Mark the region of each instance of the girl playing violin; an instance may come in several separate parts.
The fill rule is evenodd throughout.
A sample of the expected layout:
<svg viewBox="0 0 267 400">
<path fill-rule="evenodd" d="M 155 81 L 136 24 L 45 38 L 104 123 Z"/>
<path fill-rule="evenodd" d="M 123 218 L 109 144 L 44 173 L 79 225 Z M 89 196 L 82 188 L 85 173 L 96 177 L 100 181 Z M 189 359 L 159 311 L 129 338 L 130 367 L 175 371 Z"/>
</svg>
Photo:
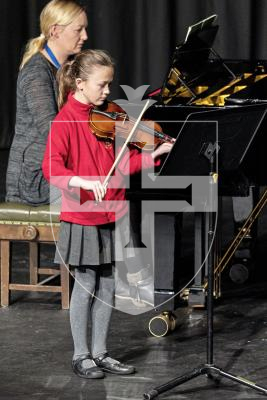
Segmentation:
<svg viewBox="0 0 267 400">
<path fill-rule="evenodd" d="M 85 378 L 104 378 L 104 371 L 117 374 L 132 374 L 136 369 L 132 366 L 123 364 L 108 355 L 106 344 L 114 297 L 114 263 L 120 255 L 115 252 L 115 221 L 123 219 L 127 212 L 123 182 L 123 174 L 139 172 L 143 168 L 152 168 L 159 156 L 170 151 L 172 144 L 164 143 L 151 153 L 142 154 L 136 149 L 132 149 L 126 153 L 117 167 L 115 184 L 104 186 L 102 178 L 107 175 L 115 159 L 115 145 L 99 139 L 93 134 L 88 125 L 88 116 L 91 108 L 102 105 L 110 93 L 110 87 L 114 73 L 114 62 L 106 52 L 99 50 L 86 50 L 76 55 L 72 61 L 67 61 L 62 67 L 59 73 L 59 112 L 51 126 L 43 162 L 43 174 L 49 182 L 61 189 L 62 197 L 60 233 L 54 262 L 64 262 L 75 268 L 75 281 L 70 304 L 70 320 L 74 346 L 72 365 L 73 371 L 79 376 Z M 91 346 L 88 345 L 88 334 L 87 329 L 89 317 L 91 321 Z M 86 194 L 86 201 L 81 204 L 80 194 Z"/>
</svg>

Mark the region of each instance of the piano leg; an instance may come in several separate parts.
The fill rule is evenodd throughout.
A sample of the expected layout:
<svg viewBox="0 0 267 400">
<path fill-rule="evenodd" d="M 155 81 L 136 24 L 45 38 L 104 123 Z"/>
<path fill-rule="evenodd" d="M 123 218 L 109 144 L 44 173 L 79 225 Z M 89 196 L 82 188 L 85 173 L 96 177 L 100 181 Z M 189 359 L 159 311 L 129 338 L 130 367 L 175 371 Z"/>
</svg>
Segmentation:
<svg viewBox="0 0 267 400">
<path fill-rule="evenodd" d="M 257 227 L 255 222 L 251 230 L 245 237 L 239 247 L 236 251 L 229 271 L 229 275 L 232 281 L 236 283 L 241 284 L 250 278 L 253 272 L 254 268 L 254 250 L 257 233 Z M 235 230 L 236 235 L 248 217 L 255 205 L 259 196 L 258 188 L 250 186 L 249 191 L 249 196 L 245 197 L 232 197 L 233 205 L 233 211 Z"/>
<path fill-rule="evenodd" d="M 154 242 L 155 252 L 154 256 L 155 260 L 154 279 L 155 311 L 161 313 L 154 316 L 149 322 L 149 330 L 152 335 L 158 337 L 164 336 L 169 332 L 174 330 L 176 326 L 176 315 L 172 312 L 178 307 L 180 300 L 179 292 L 180 284 L 179 280 L 181 271 L 179 264 L 181 240 L 182 213 L 163 213 L 157 212 L 155 215 L 155 233 Z"/>
<path fill-rule="evenodd" d="M 206 274 L 206 267 L 203 268 L 202 265 L 205 255 L 207 251 L 206 240 L 203 240 L 203 238 L 207 238 L 206 225 L 206 218 L 204 214 L 197 211 L 194 216 L 194 279 L 192 284 L 189 289 L 188 302 L 188 306 L 195 308 L 201 308 L 205 307 L 206 296 L 205 294 L 206 292 L 203 285 L 203 281 Z"/>
<path fill-rule="evenodd" d="M 162 213 L 158 212 L 155 215 L 155 266 L 154 276 L 155 280 L 155 305 L 157 309 L 162 311 L 169 310 L 174 310 L 177 308 L 179 301 L 179 296 L 175 295 L 178 293 L 180 285 L 179 278 L 181 271 L 179 266 L 181 239 L 182 213 L 170 213 L 166 212 Z M 161 306 L 162 302 L 165 305 Z"/>
</svg>

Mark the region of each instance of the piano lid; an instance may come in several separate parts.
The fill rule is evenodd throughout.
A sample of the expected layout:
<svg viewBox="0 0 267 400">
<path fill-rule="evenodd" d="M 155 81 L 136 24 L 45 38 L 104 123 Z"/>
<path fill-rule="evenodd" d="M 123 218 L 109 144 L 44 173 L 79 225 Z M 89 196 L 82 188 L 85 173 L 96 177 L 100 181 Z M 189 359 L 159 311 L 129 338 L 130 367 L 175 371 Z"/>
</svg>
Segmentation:
<svg viewBox="0 0 267 400">
<path fill-rule="evenodd" d="M 182 44 L 177 46 L 172 57 L 171 65 L 160 92 L 161 102 L 165 104 L 169 103 L 174 98 L 179 97 L 179 104 L 189 104 L 199 96 L 199 89 L 202 92 L 208 89 L 209 82 L 218 76 L 221 82 L 227 80 L 236 78 L 234 73 L 226 66 L 221 58 L 212 48 L 218 29 L 218 25 L 213 25 L 218 15 L 213 15 L 193 25 L 188 28 L 185 40 Z"/>
</svg>

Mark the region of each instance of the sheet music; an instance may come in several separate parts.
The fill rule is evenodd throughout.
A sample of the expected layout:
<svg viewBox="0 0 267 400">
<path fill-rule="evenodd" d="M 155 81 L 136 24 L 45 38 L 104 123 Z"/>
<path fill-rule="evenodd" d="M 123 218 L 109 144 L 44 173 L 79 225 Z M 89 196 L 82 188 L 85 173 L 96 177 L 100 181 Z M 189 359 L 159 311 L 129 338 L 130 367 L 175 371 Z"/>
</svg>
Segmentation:
<svg viewBox="0 0 267 400">
<path fill-rule="evenodd" d="M 210 26 L 217 18 L 217 14 L 214 14 L 198 22 L 197 23 L 190 26 L 188 28 L 185 40 L 185 42 L 187 41 L 189 36 L 193 33 L 197 31 L 201 31 L 204 27 Z"/>
</svg>

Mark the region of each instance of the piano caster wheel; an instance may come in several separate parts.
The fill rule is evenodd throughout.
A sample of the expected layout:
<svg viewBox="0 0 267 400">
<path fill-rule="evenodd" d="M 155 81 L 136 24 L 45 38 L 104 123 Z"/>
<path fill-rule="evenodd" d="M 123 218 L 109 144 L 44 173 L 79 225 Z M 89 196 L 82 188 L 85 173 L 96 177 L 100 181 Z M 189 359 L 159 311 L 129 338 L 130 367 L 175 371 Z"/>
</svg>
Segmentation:
<svg viewBox="0 0 267 400">
<path fill-rule="evenodd" d="M 149 330 L 152 335 L 156 337 L 161 337 L 165 336 L 176 328 L 176 321 L 177 317 L 173 313 L 169 311 L 166 311 L 161 313 L 161 314 L 154 317 L 149 321 Z"/>
</svg>

